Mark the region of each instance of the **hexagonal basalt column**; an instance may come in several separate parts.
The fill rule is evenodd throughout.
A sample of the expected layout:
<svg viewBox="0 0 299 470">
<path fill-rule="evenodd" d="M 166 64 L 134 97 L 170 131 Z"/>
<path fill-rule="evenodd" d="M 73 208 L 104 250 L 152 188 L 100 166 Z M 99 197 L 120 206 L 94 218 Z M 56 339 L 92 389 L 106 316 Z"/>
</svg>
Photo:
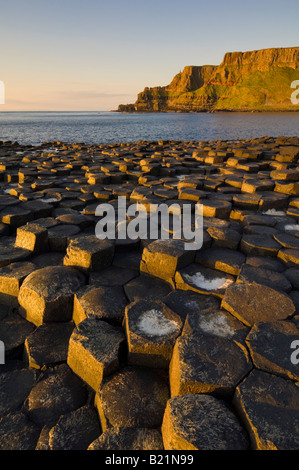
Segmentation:
<svg viewBox="0 0 299 470">
<path fill-rule="evenodd" d="M 45 322 L 70 321 L 72 317 L 74 293 L 86 283 L 83 274 L 72 268 L 61 266 L 53 266 L 36 270 L 27 277 L 20 288 L 18 299 L 20 306 L 20 314 L 33 323 L 38 326 Z"/>
<path fill-rule="evenodd" d="M 229 339 L 208 334 L 202 334 L 198 333 L 190 336 L 182 336 L 177 339 L 173 352 L 169 370 L 170 376 L 170 380 L 171 396 L 181 395 L 185 394 L 212 393 L 226 397 L 231 395 L 238 384 L 248 373 L 252 368 L 252 364 L 246 349 L 242 346 Z"/>
<path fill-rule="evenodd" d="M 127 306 L 125 314 L 125 325 L 128 344 L 128 360 L 130 364 L 142 365 L 144 366 L 161 368 L 168 367 L 171 357 L 174 344 L 177 337 L 180 333 L 182 328 L 182 319 L 161 301 L 143 301 L 141 300 Z"/>
<path fill-rule="evenodd" d="M 92 236 L 83 236 L 75 240 L 72 240 L 68 246 L 66 255 L 64 259 L 64 265 L 76 267 L 84 272 L 90 272 L 106 268 L 112 264 L 114 253 L 114 245 L 112 241 L 106 240 L 99 240 L 96 236 L 90 235 Z"/>
<path fill-rule="evenodd" d="M 95 318 L 87 318 L 78 325 L 73 332 L 70 339 L 67 362 L 70 368 L 83 380 L 92 388 L 97 391 L 102 381 L 103 377 L 117 371 L 119 367 L 119 357 L 125 340 L 125 336 L 121 328 L 112 326 L 105 322 Z"/>
</svg>

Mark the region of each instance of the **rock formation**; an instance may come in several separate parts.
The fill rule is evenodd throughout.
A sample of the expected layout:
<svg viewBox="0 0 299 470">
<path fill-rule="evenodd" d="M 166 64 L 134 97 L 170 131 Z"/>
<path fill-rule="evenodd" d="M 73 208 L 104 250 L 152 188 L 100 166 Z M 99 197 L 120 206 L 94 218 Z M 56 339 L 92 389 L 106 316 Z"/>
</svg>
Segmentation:
<svg viewBox="0 0 299 470">
<path fill-rule="evenodd" d="M 175 76 L 170 84 L 164 87 L 145 88 L 143 92 L 138 94 L 137 101 L 133 104 L 119 106 L 117 111 L 126 112 L 191 112 L 236 111 L 299 111 L 299 105 L 294 105 L 291 100 L 292 91 L 291 86 L 292 82 L 299 79 L 299 47 L 268 49 L 248 52 L 238 52 L 226 53 L 222 63 L 218 66 L 207 65 L 201 66 L 187 66 Z"/>
</svg>

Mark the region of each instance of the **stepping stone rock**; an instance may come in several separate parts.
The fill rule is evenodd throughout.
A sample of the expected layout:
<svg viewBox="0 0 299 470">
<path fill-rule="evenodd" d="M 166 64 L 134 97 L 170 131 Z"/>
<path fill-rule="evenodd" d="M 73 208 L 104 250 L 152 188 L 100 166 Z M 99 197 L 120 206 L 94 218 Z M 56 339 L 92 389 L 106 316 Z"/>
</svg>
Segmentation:
<svg viewBox="0 0 299 470">
<path fill-rule="evenodd" d="M 285 292 L 289 292 L 292 290 L 292 286 L 286 277 L 282 274 L 268 269 L 260 268 L 252 266 L 245 264 L 242 268 L 236 282 L 239 283 L 247 283 L 249 284 L 254 282 L 260 284 L 265 285 L 274 289 L 279 290 Z"/>
<path fill-rule="evenodd" d="M 295 306 L 291 298 L 286 294 L 263 285 L 254 283 L 250 284 L 242 284 L 236 283 L 228 288 L 220 306 L 228 311 L 243 323 L 248 326 L 253 326 L 254 323 L 269 322 L 286 319 L 295 313 Z"/>
<path fill-rule="evenodd" d="M 69 237 L 71 237 L 80 233 L 80 228 L 75 225 L 71 225 L 61 224 L 51 228 L 48 230 L 49 246 L 50 250 L 57 252 L 63 252 L 67 249 Z"/>
<path fill-rule="evenodd" d="M 287 269 L 284 273 L 285 276 L 289 281 L 292 284 L 293 288 L 298 290 L 299 288 L 299 267 L 297 268 L 291 268 Z"/>
<path fill-rule="evenodd" d="M 89 385 L 93 390 L 97 391 L 104 377 L 117 371 L 120 367 L 120 363 L 119 359 L 124 346 L 125 338 L 124 334 L 121 328 L 112 326 L 105 322 L 95 318 L 88 318 L 77 325 L 71 336 L 69 343 L 67 362 L 72 371 Z"/>
<path fill-rule="evenodd" d="M 247 255 L 260 256 L 269 256 L 276 257 L 277 254 L 281 247 L 281 245 L 277 242 L 270 236 L 262 235 L 248 235 L 244 234 L 242 238 L 240 245 L 240 250 Z"/>
<path fill-rule="evenodd" d="M 284 249 L 279 250 L 278 255 L 277 255 L 280 260 L 284 262 L 287 267 L 298 267 L 299 263 L 299 249 L 286 249 L 282 248 Z"/>
<path fill-rule="evenodd" d="M 173 396 L 188 394 L 209 394 L 211 393 L 226 397 L 231 396 L 235 388 L 238 384 L 248 373 L 252 368 L 252 364 L 248 354 L 245 348 L 226 338 L 208 334 L 196 334 L 198 335 L 184 336 L 179 337 L 175 344 L 169 370 L 169 375 L 171 394 Z"/>
<path fill-rule="evenodd" d="M 25 345 L 25 352 L 29 367 L 39 369 L 62 362 L 66 362 L 67 358 L 69 342 L 70 337 L 74 328 L 74 324 L 71 322 L 62 322 L 60 323 L 50 323 L 41 325 L 32 333 L 26 338 Z"/>
<path fill-rule="evenodd" d="M 48 253 L 44 253 L 37 256 L 32 257 L 31 260 L 36 266 L 38 268 L 43 268 L 51 266 L 63 266 L 63 264 L 64 254 L 60 252 L 50 252 Z"/>
<path fill-rule="evenodd" d="M 172 292 L 163 298 L 163 302 L 171 309 L 179 315 L 184 321 L 188 315 L 194 313 L 195 316 L 207 311 L 208 312 L 218 310 L 220 306 L 220 302 L 215 296 L 209 295 L 200 294 L 190 291 L 183 291 L 177 290 Z"/>
<path fill-rule="evenodd" d="M 29 394 L 35 383 L 36 379 L 36 374 L 34 371 L 27 369 L 21 369 L 0 374 L 0 417 L 2 417 L 13 411 L 17 410 L 23 403 Z"/>
<path fill-rule="evenodd" d="M 47 251 L 48 245 L 48 233 L 47 229 L 40 226 L 41 225 L 31 223 L 18 228 L 17 229 L 15 247 L 22 248 L 30 251 L 36 253 Z"/>
<path fill-rule="evenodd" d="M 95 404 L 98 410 L 103 432 L 109 427 L 145 428 L 156 428 L 161 425 L 166 404 L 169 398 L 168 381 L 166 376 L 159 371 L 156 372 L 151 369 L 132 367 L 128 366 L 110 377 L 104 380 L 95 398 Z"/>
<path fill-rule="evenodd" d="M 0 240 L 0 267 L 8 266 L 6 265 L 23 260 L 29 258 L 32 254 L 30 251 L 22 248 L 15 248 L 14 245 L 15 241 L 14 237 L 2 237 Z"/>
<path fill-rule="evenodd" d="M 87 391 L 84 387 L 81 381 L 71 370 L 65 363 L 52 369 L 48 369 L 44 375 L 32 389 L 29 395 L 27 405 L 28 409 L 27 414 L 30 419 L 39 426 L 43 426 L 54 420 L 58 420 L 60 416 L 70 412 L 86 404 L 87 398 Z"/>
<path fill-rule="evenodd" d="M 168 401 L 163 420 L 162 429 L 163 442 L 165 450 L 206 450 L 210 451 L 227 450 L 248 450 L 249 446 L 249 441 L 246 433 L 238 420 L 224 401 L 207 395 L 191 395 L 187 394 L 172 398 Z"/>
<path fill-rule="evenodd" d="M 88 446 L 100 435 L 100 426 L 96 411 L 89 406 L 84 406 L 80 408 L 60 417 L 56 425 L 50 429 L 48 436 L 48 450 L 60 451 L 63 450 L 71 450 L 75 451 L 80 450 L 82 451 L 87 450 Z"/>
<path fill-rule="evenodd" d="M 1 211 L 0 212 L 0 219 L 3 223 L 8 225 L 14 229 L 21 226 L 26 224 L 29 221 L 33 220 L 33 213 L 29 210 L 16 206 L 10 206 L 5 209 Z"/>
<path fill-rule="evenodd" d="M 202 204 L 203 210 L 203 216 L 206 217 L 214 217 L 222 219 L 226 219 L 229 217 L 231 210 L 232 206 L 231 202 L 226 201 L 206 200 L 204 201 L 200 201 L 201 206 Z"/>
<path fill-rule="evenodd" d="M 184 249 L 184 242 L 177 240 L 173 240 L 157 240 L 149 244 L 148 247 L 143 249 L 142 260 L 140 266 L 140 271 L 157 277 L 164 280 L 169 281 L 173 279 L 177 270 L 183 268 L 193 262 L 194 258 L 194 251 L 190 250 L 189 251 Z"/>
<path fill-rule="evenodd" d="M 245 344 L 244 342 L 249 330 L 246 326 L 230 314 L 224 311 L 216 309 L 212 310 L 195 311 L 188 313 L 183 329 L 182 335 L 203 334 L 208 334 L 233 340 Z"/>
<path fill-rule="evenodd" d="M 118 286 L 113 287 L 103 286 L 96 287 L 92 285 L 84 288 L 76 294 L 74 299 L 73 320 L 76 325 L 86 318 L 95 317 L 113 324 L 121 324 L 124 316 L 125 308 L 128 302 L 122 287 Z"/>
<path fill-rule="evenodd" d="M 222 248 L 213 248 L 209 249 L 203 250 L 197 253 L 195 258 L 195 262 L 203 266 L 225 272 L 225 273 L 233 275 L 238 275 L 240 271 L 243 264 L 246 260 L 246 256 L 238 251 Z"/>
<path fill-rule="evenodd" d="M 0 419 L 0 450 L 35 450 L 36 445 L 40 432 L 40 428 L 27 417 L 23 412 L 17 411 L 17 412 L 9 414 Z"/>
<path fill-rule="evenodd" d="M 249 349 L 254 364 L 256 368 L 278 375 L 282 376 L 288 379 L 299 381 L 299 370 L 298 365 L 292 363 L 290 359 L 292 351 L 291 344 L 299 338 L 299 330 L 292 322 L 282 321 L 267 323 L 261 323 L 254 325 L 247 337 L 246 342 Z"/>
<path fill-rule="evenodd" d="M 104 433 L 89 446 L 87 450 L 92 450 L 97 451 L 101 450 L 124 451 L 133 450 L 131 451 L 146 450 L 164 450 L 162 437 L 159 431 L 154 429 L 138 428 L 127 428 L 109 428 Z"/>
<path fill-rule="evenodd" d="M 285 248 L 292 249 L 299 249 L 299 238 L 295 236 L 290 235 L 290 234 L 283 233 L 279 233 L 274 235 L 274 239 L 279 243 Z"/>
<path fill-rule="evenodd" d="M 13 311 L 6 316 L 1 320 L 0 325 L 0 340 L 4 342 L 5 348 L 5 355 L 6 359 L 12 358 L 18 358 L 22 356 L 24 344 L 26 337 L 32 333 L 34 329 L 34 325 L 26 320 Z"/>
<path fill-rule="evenodd" d="M 64 265 L 76 267 L 84 272 L 88 273 L 106 268 L 112 264 L 114 253 L 114 244 L 108 240 L 100 240 L 95 236 L 84 236 L 70 242 L 69 246 L 68 246 L 66 255 L 64 259 Z"/>
<path fill-rule="evenodd" d="M 253 448 L 257 450 L 298 450 L 299 446 L 299 391 L 298 386 L 290 381 L 261 371 L 254 370 L 250 374 L 237 388 L 234 396 L 233 403 L 241 417 L 244 424 L 250 436 Z"/>
<path fill-rule="evenodd" d="M 212 294 L 221 298 L 223 297 L 228 286 L 234 283 L 234 277 L 230 275 L 214 269 L 203 267 L 197 264 L 192 264 L 188 267 L 176 272 L 175 279 L 176 288 L 183 290 L 191 290 L 203 294 Z"/>
<path fill-rule="evenodd" d="M 225 248 L 233 250 L 237 250 L 238 248 L 241 237 L 240 233 L 232 229 L 219 228 L 211 227 L 206 230 L 212 239 L 212 247 L 219 248 Z"/>
<path fill-rule="evenodd" d="M 285 267 L 281 262 L 276 259 L 270 257 L 264 256 L 248 256 L 246 259 L 246 264 L 250 265 L 251 266 L 259 268 L 266 269 L 277 272 L 277 273 L 281 273 L 285 271 Z"/>
<path fill-rule="evenodd" d="M 101 271 L 91 273 L 89 277 L 89 284 L 93 284 L 99 286 L 105 286 L 110 287 L 123 286 L 133 279 L 137 277 L 138 273 L 135 270 L 123 268 L 119 268 L 115 266 L 111 266 Z"/>
<path fill-rule="evenodd" d="M 37 326 L 47 322 L 57 322 L 61 321 L 65 322 L 70 321 L 72 317 L 74 292 L 80 289 L 85 283 L 85 278 L 81 273 L 72 268 L 63 266 L 52 266 L 37 270 L 30 274 L 23 283 L 20 290 L 18 300 L 21 307 L 20 314 Z"/>
<path fill-rule="evenodd" d="M 36 265 L 30 262 L 16 262 L 0 268 L 0 303 L 10 305 L 14 307 L 18 307 L 18 298 L 20 287 L 24 279 L 36 269 Z"/>
<path fill-rule="evenodd" d="M 141 300 L 127 306 L 125 313 L 125 328 L 128 345 L 128 363 L 132 365 L 137 365 L 156 368 L 168 368 L 171 359 L 173 347 L 176 339 L 180 333 L 183 325 L 180 317 L 175 313 L 161 301 L 155 301 Z"/>
<path fill-rule="evenodd" d="M 148 300 L 157 300 L 161 299 L 172 291 L 171 285 L 166 282 L 156 278 L 152 278 L 145 275 L 140 276 L 136 277 L 128 283 L 124 285 L 124 291 L 130 302 L 133 302 L 137 300 L 142 300 L 146 298 Z"/>
</svg>

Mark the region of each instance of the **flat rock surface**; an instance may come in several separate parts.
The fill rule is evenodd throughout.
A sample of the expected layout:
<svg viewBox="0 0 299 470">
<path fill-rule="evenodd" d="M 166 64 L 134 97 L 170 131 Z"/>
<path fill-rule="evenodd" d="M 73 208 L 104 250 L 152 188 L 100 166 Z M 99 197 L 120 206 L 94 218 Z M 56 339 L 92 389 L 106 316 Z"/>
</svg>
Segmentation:
<svg viewBox="0 0 299 470">
<path fill-rule="evenodd" d="M 168 401 L 163 420 L 162 431 L 164 446 L 166 450 L 246 450 L 249 446 L 249 442 L 245 431 L 243 430 L 239 421 L 223 401 L 207 395 L 194 395 L 187 394 L 172 398 Z"/>
<path fill-rule="evenodd" d="M 276 376 L 260 371 L 253 371 L 237 388 L 234 399 L 234 403 L 243 418 L 245 424 L 255 449 L 264 450 L 293 450 L 298 449 L 299 413 L 299 391 L 297 386 L 292 382 Z"/>
<path fill-rule="evenodd" d="M 128 428 L 125 427 L 121 428 L 112 428 L 108 429 L 97 439 L 92 443 L 90 445 L 87 450 L 92 450 L 97 451 L 102 450 L 125 451 L 134 450 L 132 451 L 145 450 L 164 450 L 162 437 L 159 431 L 154 429 L 140 428 Z"/>
<path fill-rule="evenodd" d="M 169 396 L 168 385 L 164 375 L 150 369 L 133 367 L 126 367 L 102 383 L 102 384 L 96 396 L 96 405 L 100 416 L 101 424 L 103 430 L 110 426 L 117 427 L 127 427 L 138 428 L 143 427 L 152 428 L 156 428 L 161 425 L 164 411 Z"/>
<path fill-rule="evenodd" d="M 190 394 L 207 394 L 211 393 L 226 397 L 232 394 L 237 385 L 248 373 L 252 368 L 252 362 L 245 348 L 226 338 L 202 333 L 188 336 L 182 336 L 176 341 L 169 369 L 171 396 Z"/>
<path fill-rule="evenodd" d="M 263 285 L 254 283 L 248 284 L 241 283 L 230 286 L 227 290 L 221 304 L 222 307 L 227 310 L 246 325 L 251 326 L 255 323 L 287 319 L 295 313 L 295 307 L 291 298 L 286 294 Z"/>
</svg>

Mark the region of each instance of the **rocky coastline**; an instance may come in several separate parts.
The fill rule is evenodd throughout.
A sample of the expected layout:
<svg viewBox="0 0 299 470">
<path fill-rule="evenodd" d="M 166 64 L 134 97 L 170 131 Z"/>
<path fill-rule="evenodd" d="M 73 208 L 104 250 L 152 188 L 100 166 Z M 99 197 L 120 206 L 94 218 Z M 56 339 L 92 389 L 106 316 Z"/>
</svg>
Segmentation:
<svg viewBox="0 0 299 470">
<path fill-rule="evenodd" d="M 121 104 L 118 108 L 119 112 L 133 113 L 148 112 L 286 112 L 299 112 L 298 93 L 292 89 L 292 83 L 296 84 L 299 79 L 299 47 L 266 49 L 244 52 L 232 52 L 226 53 L 220 65 L 187 66 L 175 76 L 169 85 L 165 86 L 147 87 L 137 95 L 137 101 L 133 104 Z M 296 99 L 292 99 L 293 92 Z"/>
<path fill-rule="evenodd" d="M 0 142 L 0 343 L 4 360 L 0 361 L 0 450 L 7 450 L 299 450 L 299 137 L 264 137 L 245 140 L 191 142 L 165 141 L 87 145 L 83 143 L 46 142 L 38 146 L 22 145 L 15 142 Z M 116 208 L 119 196 L 125 198 L 127 210 L 133 203 L 148 208 L 153 204 L 203 205 L 203 247 L 189 251 L 184 248 L 185 238 L 175 239 L 173 227 L 159 227 L 169 238 L 155 240 L 148 237 L 133 239 L 99 240 L 95 235 L 97 205 L 107 202 Z"/>
</svg>

